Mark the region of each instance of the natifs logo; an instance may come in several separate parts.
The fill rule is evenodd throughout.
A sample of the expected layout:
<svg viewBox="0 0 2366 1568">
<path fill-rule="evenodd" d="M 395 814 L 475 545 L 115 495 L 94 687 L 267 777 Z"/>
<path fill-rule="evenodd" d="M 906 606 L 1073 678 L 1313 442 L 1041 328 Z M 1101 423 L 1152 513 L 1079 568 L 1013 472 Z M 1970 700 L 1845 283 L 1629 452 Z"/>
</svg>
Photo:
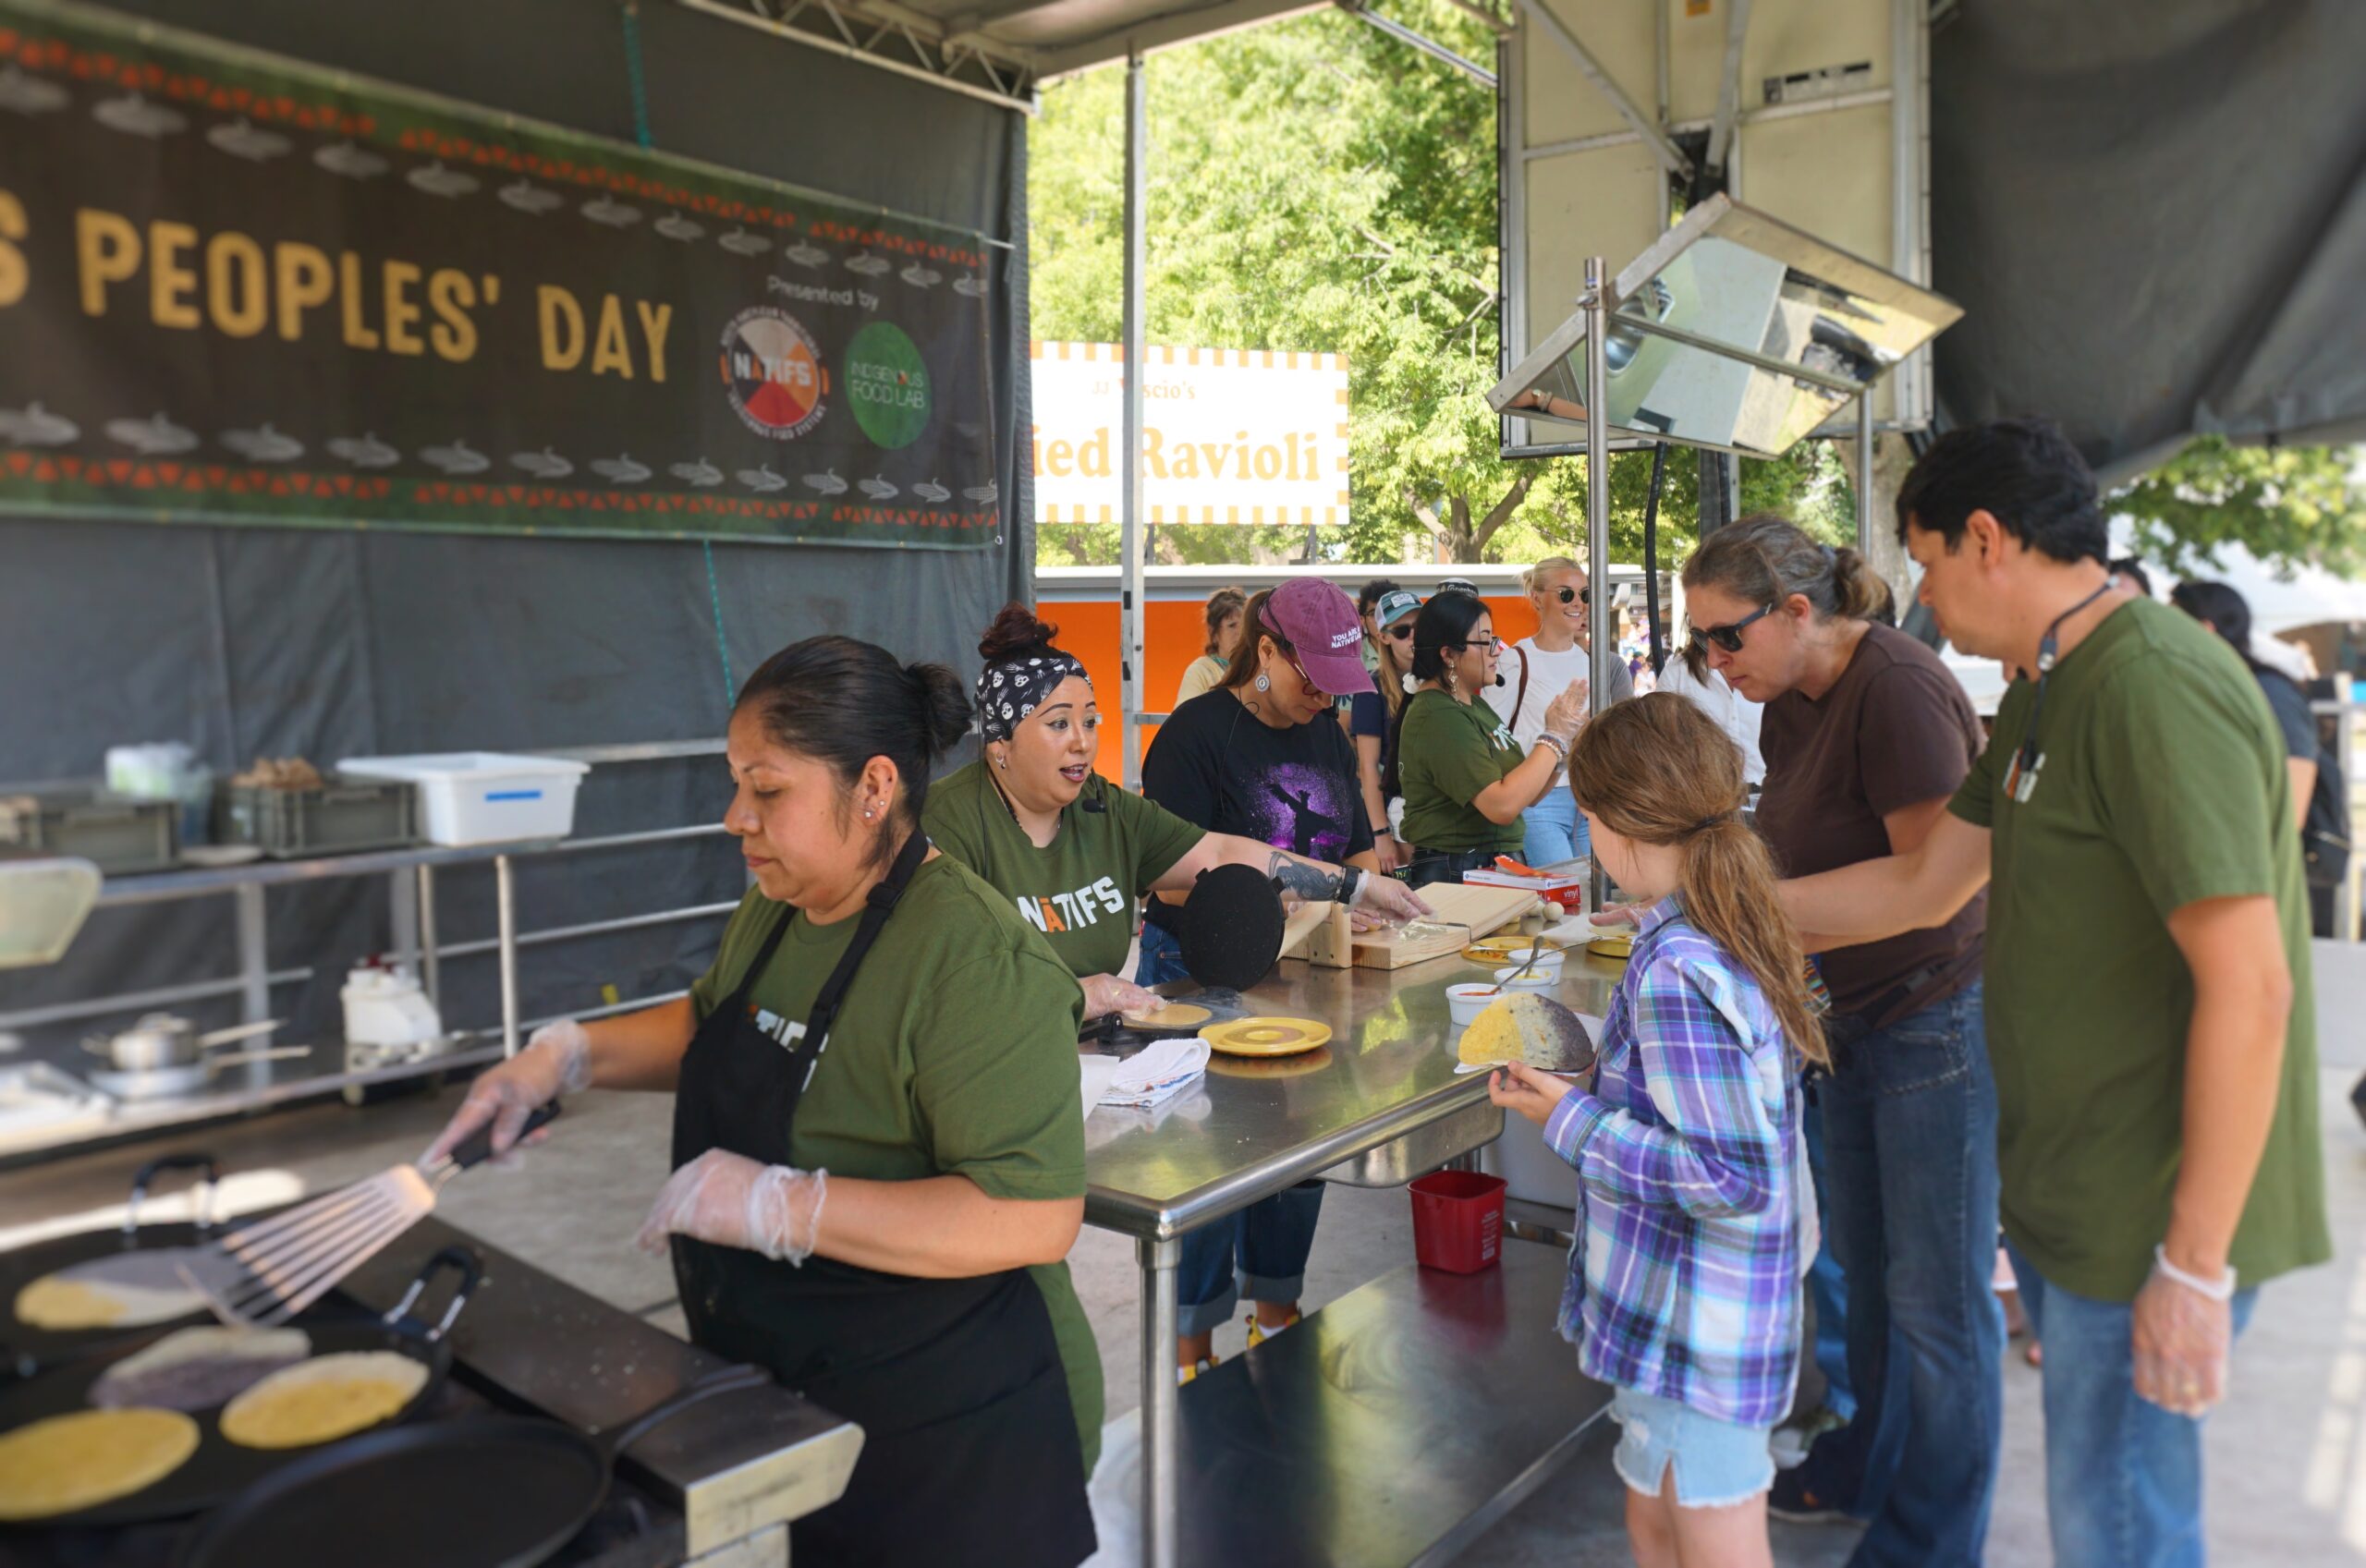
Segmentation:
<svg viewBox="0 0 2366 1568">
<path fill-rule="evenodd" d="M 768 305 L 745 310 L 731 320 L 722 335 L 719 370 L 726 394 L 740 420 L 758 434 L 785 442 L 809 432 L 823 417 L 829 381 L 811 334 L 786 311 Z"/>
</svg>

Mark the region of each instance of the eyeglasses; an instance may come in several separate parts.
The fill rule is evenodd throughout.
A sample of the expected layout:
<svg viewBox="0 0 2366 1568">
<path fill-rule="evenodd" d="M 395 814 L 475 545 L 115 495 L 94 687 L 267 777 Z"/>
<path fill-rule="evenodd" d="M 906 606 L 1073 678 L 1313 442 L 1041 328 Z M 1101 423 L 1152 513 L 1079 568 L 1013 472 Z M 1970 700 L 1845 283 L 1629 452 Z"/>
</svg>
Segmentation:
<svg viewBox="0 0 2366 1568">
<path fill-rule="evenodd" d="M 1489 650 L 1500 647 L 1501 639 L 1492 636 L 1474 636 L 1465 638 L 1460 645 L 1467 650 Z"/>
<path fill-rule="evenodd" d="M 1728 653 L 1739 653 L 1743 643 L 1742 632 L 1750 625 L 1773 612 L 1776 606 L 1771 602 L 1746 617 L 1731 624 L 1710 626 L 1696 626 L 1691 631 L 1689 640 L 1697 645 L 1704 641 L 1713 643 Z"/>
<path fill-rule="evenodd" d="M 1557 598 L 1561 603 L 1566 604 L 1578 602 L 1582 602 L 1591 607 L 1592 602 L 1591 588 L 1576 588 L 1565 585 L 1555 590 Z"/>
</svg>

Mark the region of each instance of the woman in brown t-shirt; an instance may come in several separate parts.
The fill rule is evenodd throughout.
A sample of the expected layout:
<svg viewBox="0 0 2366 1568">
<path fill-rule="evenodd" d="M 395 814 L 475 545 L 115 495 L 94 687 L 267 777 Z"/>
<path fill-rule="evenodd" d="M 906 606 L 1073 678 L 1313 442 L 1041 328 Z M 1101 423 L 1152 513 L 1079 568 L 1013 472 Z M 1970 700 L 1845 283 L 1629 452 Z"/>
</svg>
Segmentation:
<svg viewBox="0 0 2366 1568">
<path fill-rule="evenodd" d="M 1823 1136 L 1826 1235 L 1846 1275 L 1847 1367 L 1857 1414 L 1775 1483 L 1774 1512 L 1808 1514 L 1878 1503 L 1852 1564 L 1979 1563 L 1996 1472 L 2001 1425 L 2000 1317 L 1990 1285 L 1997 1238 L 1996 1100 L 1982 1031 L 1981 970 L 1984 902 L 1977 898 L 1946 925 L 1860 946 L 1830 948 L 1802 932 L 1833 999 L 1827 1027 L 1835 1066 L 1814 1088 Z M 1763 704 L 1761 742 L 1767 771 L 1756 820 L 1788 877 L 1913 850 L 1936 823 L 1984 742 L 1962 687 L 1931 649 L 1889 626 L 1890 591 L 1855 551 L 1825 547 L 1780 517 L 1758 516 L 1714 533 L 1683 568 L 1688 614 L 1711 663 L 1739 695 Z"/>
</svg>

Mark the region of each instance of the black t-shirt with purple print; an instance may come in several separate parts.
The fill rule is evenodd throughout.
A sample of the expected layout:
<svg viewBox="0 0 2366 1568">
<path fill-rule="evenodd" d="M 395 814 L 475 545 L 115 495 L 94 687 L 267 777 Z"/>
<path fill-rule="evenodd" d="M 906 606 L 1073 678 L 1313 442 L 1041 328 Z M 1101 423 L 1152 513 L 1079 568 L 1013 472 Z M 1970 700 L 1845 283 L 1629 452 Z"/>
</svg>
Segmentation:
<svg viewBox="0 0 2366 1568">
<path fill-rule="evenodd" d="M 1250 712 L 1230 691 L 1217 689 L 1185 702 L 1161 725 L 1142 763 L 1142 794 L 1177 816 L 1212 831 L 1251 838 L 1311 858 L 1335 864 L 1372 847 L 1372 833 L 1362 803 L 1352 744 L 1330 711 L 1294 729 L 1273 729 Z M 1179 925 L 1181 907 L 1152 900 L 1149 920 L 1172 929 Z"/>
</svg>

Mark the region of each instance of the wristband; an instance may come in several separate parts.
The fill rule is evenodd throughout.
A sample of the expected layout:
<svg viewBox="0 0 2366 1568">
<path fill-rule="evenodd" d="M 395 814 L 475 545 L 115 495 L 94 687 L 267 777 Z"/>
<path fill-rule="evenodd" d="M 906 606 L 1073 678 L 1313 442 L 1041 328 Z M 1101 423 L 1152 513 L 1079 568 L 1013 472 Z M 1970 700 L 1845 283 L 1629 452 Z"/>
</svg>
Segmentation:
<svg viewBox="0 0 2366 1568">
<path fill-rule="evenodd" d="M 1349 880 L 1348 889 L 1343 903 L 1349 907 L 1359 906 L 1371 890 L 1373 879 L 1361 869 L 1353 867 L 1343 867 L 1342 870 Z"/>
<path fill-rule="evenodd" d="M 2165 1245 L 2155 1245 L 2155 1270 L 2168 1279 L 2214 1302 L 2226 1303 L 2230 1301 L 2238 1287 L 2238 1272 L 2230 1264 L 2218 1281 L 2206 1281 L 2176 1266 L 2166 1257 Z"/>
<path fill-rule="evenodd" d="M 1550 732 L 1543 732 L 1538 737 L 1538 743 L 1553 749 L 1561 760 L 1566 761 L 1567 758 L 1569 749 L 1568 743 L 1556 735 Z"/>
</svg>

